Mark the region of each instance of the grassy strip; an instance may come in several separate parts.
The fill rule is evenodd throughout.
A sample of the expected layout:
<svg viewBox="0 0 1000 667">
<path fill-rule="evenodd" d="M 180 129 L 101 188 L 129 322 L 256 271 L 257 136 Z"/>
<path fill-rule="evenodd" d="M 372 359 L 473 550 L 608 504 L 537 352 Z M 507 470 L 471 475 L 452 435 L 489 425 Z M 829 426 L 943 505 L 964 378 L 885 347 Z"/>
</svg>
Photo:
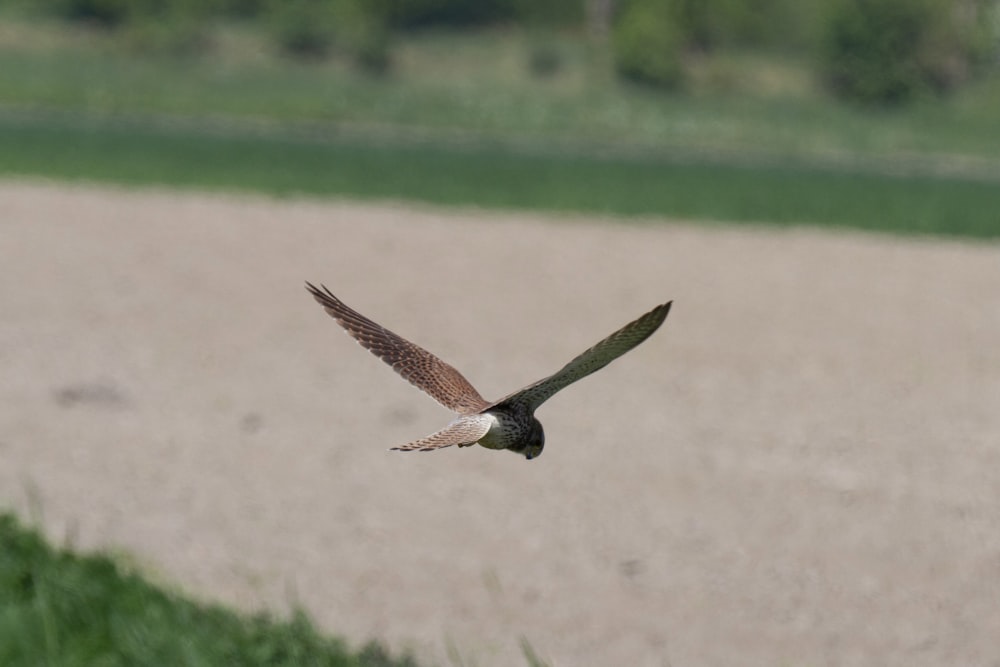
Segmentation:
<svg viewBox="0 0 1000 667">
<path fill-rule="evenodd" d="M 281 195 L 294 193 L 372 198 L 401 198 L 433 203 L 769 223 L 781 225 L 812 224 L 906 233 L 926 233 L 961 237 L 994 238 L 1000 236 L 1000 187 L 990 182 L 923 176 L 897 176 L 805 167 L 733 165 L 634 158 L 599 158 L 557 153 L 524 153 L 500 146 L 476 145 L 471 147 L 389 143 L 370 140 L 299 138 L 277 135 L 197 131 L 187 126 L 177 128 L 105 121 L 83 123 L 45 117 L 31 119 L 0 117 L 0 173 L 137 184 L 151 184 L 218 189 L 243 189 Z"/>
<path fill-rule="evenodd" d="M 11 515 L 0 515 L 0 664 L 10 667 L 46 665 L 68 667 L 114 666 L 213 665 L 311 665 L 337 667 L 417 667 L 410 658 L 393 659 L 378 645 L 373 643 L 358 653 L 349 650 L 341 641 L 321 636 L 302 613 L 285 622 L 262 615 L 245 617 L 217 606 L 201 605 L 156 588 L 137 575 L 123 571 L 113 560 L 103 556 L 82 556 L 50 547 L 38 534 L 19 525 Z"/>
<path fill-rule="evenodd" d="M 752 52 L 722 53 L 700 58 L 703 84 L 690 95 L 667 95 L 615 82 L 605 52 L 587 40 L 565 35 L 524 33 L 512 30 L 401 35 L 391 76 L 368 77 L 339 62 L 295 63 L 271 53 L 263 36 L 252 30 L 219 27 L 212 52 L 186 58 L 129 51 L 110 36 L 45 23 L 15 23 L 0 33 L 0 98 L 5 104 L 97 113 L 222 115 L 280 120 L 375 124 L 462 131 L 483 136 L 614 142 L 669 150 L 674 147 L 723 149 L 775 155 L 819 156 L 835 154 L 973 157 L 993 162 L 1000 158 L 1000 133 L 995 131 L 1000 94 L 1000 75 L 988 73 L 945 100 L 926 99 L 904 109 L 876 112 L 835 103 L 817 88 L 810 61 Z M 544 43 L 561 53 L 562 68 L 550 77 L 532 76 L 527 65 L 534 44 Z"/>
</svg>

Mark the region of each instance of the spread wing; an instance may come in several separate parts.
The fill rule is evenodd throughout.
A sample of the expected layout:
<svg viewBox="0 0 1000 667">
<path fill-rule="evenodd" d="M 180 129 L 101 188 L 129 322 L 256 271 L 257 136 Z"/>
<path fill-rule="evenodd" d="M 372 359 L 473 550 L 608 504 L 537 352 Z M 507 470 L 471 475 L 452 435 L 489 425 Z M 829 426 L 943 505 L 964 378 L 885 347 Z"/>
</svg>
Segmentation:
<svg viewBox="0 0 1000 667">
<path fill-rule="evenodd" d="M 672 301 L 657 307 L 609 336 L 575 358 L 554 374 L 519 390 L 495 403 L 495 407 L 516 405 L 526 407 L 532 412 L 557 392 L 569 385 L 597 371 L 643 342 L 659 328 L 666 318 L 672 304 Z"/>
<path fill-rule="evenodd" d="M 489 416 L 484 414 L 475 414 L 471 415 L 465 415 L 456 420 L 440 431 L 419 440 L 391 449 L 398 451 L 430 451 L 455 445 L 465 446 L 474 444 L 488 432 L 493 423 L 493 419 Z"/>
<path fill-rule="evenodd" d="M 379 325 L 346 305 L 336 297 L 324 286 L 320 289 L 307 282 L 306 287 L 318 303 L 360 344 L 393 368 L 398 374 L 446 407 L 461 414 L 469 414 L 478 412 L 489 405 L 469 382 L 454 368 L 429 352 Z"/>
</svg>

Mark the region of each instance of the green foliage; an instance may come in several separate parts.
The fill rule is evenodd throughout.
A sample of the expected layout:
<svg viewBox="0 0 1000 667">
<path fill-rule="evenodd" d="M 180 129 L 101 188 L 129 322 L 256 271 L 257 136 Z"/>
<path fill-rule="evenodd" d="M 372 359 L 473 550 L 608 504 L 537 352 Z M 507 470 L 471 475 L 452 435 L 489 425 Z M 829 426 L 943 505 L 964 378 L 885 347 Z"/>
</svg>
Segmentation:
<svg viewBox="0 0 1000 667">
<path fill-rule="evenodd" d="M 968 78 L 973 45 L 969 31 L 956 21 L 956 5 L 938 0 L 838 0 L 827 28 L 824 49 L 824 66 L 826 79 L 835 93 L 847 99 L 864 103 L 895 104 L 906 102 L 926 91 L 946 92 Z"/>
<path fill-rule="evenodd" d="M 370 197 L 410 198 L 445 203 L 551 208 L 712 218 L 793 221 L 998 238 L 996 162 L 1000 156 L 1000 133 L 995 132 L 1000 78 L 978 80 L 951 100 L 927 100 L 889 115 L 831 103 L 808 88 L 773 96 L 741 87 L 737 104 L 728 95 L 663 96 L 638 87 L 578 84 L 584 42 L 565 35 L 553 43 L 564 51 L 566 71 L 542 86 L 523 67 L 532 41 L 504 31 L 464 34 L 449 32 L 407 36 L 407 75 L 386 79 L 359 76 L 342 68 L 308 67 L 280 58 L 241 60 L 236 52 L 198 64 L 160 57 L 125 58 L 89 43 L 59 50 L 0 50 L 0 97 L 10 105 L 30 108 L 38 123 L 25 123 L 10 109 L 0 115 L 0 173 L 116 181 Z M 746 55 L 730 75 L 754 85 L 750 69 L 791 68 L 796 78 L 807 79 L 805 62 L 757 52 Z M 723 153 L 734 165 L 664 164 L 639 158 L 599 159 L 607 151 L 617 154 L 699 155 Z M 278 131 L 244 135 L 242 118 L 270 119 L 318 145 L 305 146 Z M 894 179 L 870 173 L 849 177 L 874 162 L 891 171 L 956 174 L 955 178 Z M 534 160 L 489 146 L 507 140 L 555 154 Z M 370 141 L 323 143 L 343 124 L 372 133 Z M 439 137 L 443 145 L 404 150 L 406 142 L 393 143 L 398 135 Z M 814 168 L 833 152 L 844 160 L 842 172 Z M 456 135 L 482 138 L 486 146 L 462 139 L 469 152 L 449 151 Z M 806 166 L 787 175 L 774 167 L 791 158 Z M 159 127 L 156 117 L 177 130 L 175 135 Z M 701 63 L 724 54 L 708 54 Z"/>
<path fill-rule="evenodd" d="M 816 39 L 827 16 L 829 0 L 704 0 L 680 0 L 684 30 L 695 45 L 705 50 L 729 47 L 762 47 L 772 50 L 792 50 L 807 47 Z"/>
<path fill-rule="evenodd" d="M 46 0 L 53 12 L 70 20 L 91 22 L 110 27 L 119 25 L 128 18 L 131 4 L 129 0 Z"/>
<path fill-rule="evenodd" d="M 500 23 L 518 23 L 524 25 L 578 25 L 583 19 L 583 0 L 366 0 L 362 4 L 366 13 L 393 28 L 404 30 L 434 26 L 449 26 L 453 27 L 494 25 Z"/>
<path fill-rule="evenodd" d="M 764 47 L 770 49 L 786 50 L 800 48 L 812 42 L 819 33 L 819 27 L 826 16 L 826 6 L 830 0 L 624 0 L 618 13 L 619 21 L 626 20 L 635 5 L 647 5 L 641 11 L 648 15 L 655 13 L 657 22 L 668 19 L 673 25 L 674 36 L 667 38 L 680 42 L 687 51 L 706 52 L 722 48 Z"/>
<path fill-rule="evenodd" d="M 725 43 L 735 41 L 735 36 L 752 11 L 746 0 L 659 0 L 664 4 L 672 6 L 674 19 L 686 45 L 699 50 L 709 50 Z"/>
<path fill-rule="evenodd" d="M 134 53 L 149 53 L 180 57 L 187 57 L 201 55 L 210 49 L 211 43 L 210 34 L 204 22 L 193 16 L 184 14 L 162 16 L 152 15 L 138 15 L 121 26 L 117 35 L 117 41 L 128 51 Z"/>
<path fill-rule="evenodd" d="M 267 0 L 215 0 L 216 9 L 222 15 L 246 18 L 252 18 L 260 16 L 266 10 L 267 4 Z"/>
<path fill-rule="evenodd" d="M 336 52 L 346 55 L 362 69 L 372 74 L 382 74 L 388 69 L 391 61 L 391 42 L 389 30 L 384 20 L 367 5 L 359 0 L 271 0 L 267 16 L 271 34 L 283 52 L 301 58 L 313 59 L 326 57 Z"/>
<path fill-rule="evenodd" d="M 82 556 L 49 547 L 36 532 L 24 529 L 10 515 L 0 515 L 0 664 L 9 667 L 32 667 L 36 665 L 131 667 L 173 665 L 258 665 L 267 667 L 309 665 L 336 667 L 417 667 L 411 658 L 394 659 L 380 646 L 373 643 L 355 655 L 340 640 L 322 637 L 301 611 L 285 622 L 263 615 L 241 616 L 215 605 L 200 605 L 155 587 L 106 556 Z"/>
<path fill-rule="evenodd" d="M 366 24 L 355 33 L 353 38 L 349 43 L 350 50 L 356 64 L 363 70 L 376 75 L 384 74 L 389 68 L 391 63 L 390 43 L 390 35 L 388 30 L 383 26 L 375 24 Z"/>
<path fill-rule="evenodd" d="M 118 0 L 39 0 L 38 7 L 71 21 L 87 22 L 111 28 L 119 27 L 133 20 L 183 17 L 190 20 L 202 19 L 220 8 L 218 4 L 224 0 Z"/>
<path fill-rule="evenodd" d="M 635 0 L 628 4 L 615 25 L 612 40 L 615 69 L 620 75 L 629 80 L 664 88 L 676 88 L 682 83 L 684 75 L 683 64 L 684 37 L 680 31 L 675 6 L 662 0 Z"/>
<path fill-rule="evenodd" d="M 316 58 L 326 56 L 331 50 L 337 37 L 337 14 L 334 3 L 327 0 L 271 0 L 267 14 L 269 28 L 277 44 L 284 52 L 299 57 Z"/>
<path fill-rule="evenodd" d="M 564 57 L 558 46 L 546 40 L 537 42 L 530 47 L 528 65 L 530 72 L 535 76 L 541 78 L 551 77 L 559 72 L 564 67 Z"/>
<path fill-rule="evenodd" d="M 341 15 L 342 39 L 344 50 L 362 70 L 375 75 L 383 74 L 389 69 L 391 62 L 391 35 L 386 23 L 375 15 L 364 10 L 361 6 L 355 4 L 347 6 Z"/>
<path fill-rule="evenodd" d="M 366 10 L 392 26 L 399 28 L 409 28 L 432 25 L 481 25 L 514 18 L 515 0 L 368 0 Z"/>
<path fill-rule="evenodd" d="M 705 53 L 724 47 L 751 45 L 787 45 L 789 37 L 779 26 L 791 26 L 789 0 L 760 0 L 752 3 L 747 0 L 630 0 L 623 5 L 615 23 L 612 46 L 616 70 L 624 78 L 664 88 L 677 88 L 686 78 L 685 63 L 692 55 Z"/>
<path fill-rule="evenodd" d="M 38 8 L 47 10 L 70 21 L 97 25 L 111 30 L 113 38 L 128 51 L 134 53 L 144 52 L 186 56 L 203 52 L 210 44 L 209 30 L 206 21 L 215 7 L 212 0 L 205 2 L 194 0 L 40 0 Z"/>
<path fill-rule="evenodd" d="M 10 106 L 92 113 L 152 114 L 191 117 L 269 118 L 277 122 L 369 124 L 496 137 L 546 138 L 569 143 L 607 142 L 618 150 L 639 146 L 658 151 L 704 147 L 775 156 L 855 155 L 864 162 L 881 155 L 952 156 L 961 156 L 990 163 L 1000 158 L 1000 133 L 995 131 L 1000 92 L 1000 77 L 978 79 L 951 100 L 929 100 L 889 115 L 832 103 L 812 87 L 807 62 L 762 53 L 704 55 L 698 66 L 723 58 L 736 63 L 720 76 L 739 79 L 738 101 L 712 87 L 699 96 L 662 96 L 641 87 L 620 87 L 607 82 L 581 81 L 582 69 L 592 66 L 582 40 L 559 38 L 552 42 L 564 55 L 564 71 L 554 76 L 553 85 L 539 85 L 525 66 L 532 40 L 492 30 L 488 33 L 403 36 L 408 57 L 407 75 L 387 79 L 361 76 L 339 67 L 313 67 L 257 51 L 263 37 L 254 37 L 252 59 L 231 51 L 221 58 L 202 59 L 195 68 L 184 60 L 142 55 L 127 58 L 92 43 L 60 50 L 0 50 L 0 99 Z M 793 82 L 773 96 L 767 88 L 775 79 Z"/>
<path fill-rule="evenodd" d="M 510 0 L 513 7 L 514 19 L 520 24 L 535 25 L 564 26 L 570 27 L 582 25 L 584 18 L 584 7 L 589 0 Z"/>
</svg>

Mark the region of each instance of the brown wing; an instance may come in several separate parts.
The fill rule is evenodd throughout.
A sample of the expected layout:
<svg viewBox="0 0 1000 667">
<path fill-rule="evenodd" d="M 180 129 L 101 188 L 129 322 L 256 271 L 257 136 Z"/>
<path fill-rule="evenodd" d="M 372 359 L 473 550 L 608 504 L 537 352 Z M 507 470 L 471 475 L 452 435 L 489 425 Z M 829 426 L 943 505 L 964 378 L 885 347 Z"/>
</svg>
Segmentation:
<svg viewBox="0 0 1000 667">
<path fill-rule="evenodd" d="M 429 451 L 454 445 L 465 446 L 474 444 L 488 432 L 493 423 L 493 418 L 484 414 L 475 414 L 471 415 L 465 415 L 456 420 L 440 431 L 419 440 L 400 446 L 390 448 L 396 451 Z"/>
<path fill-rule="evenodd" d="M 666 318 L 672 304 L 672 301 L 657 307 L 609 336 L 578 356 L 554 374 L 530 385 L 498 401 L 493 405 L 522 405 L 533 411 L 557 392 L 569 385 L 597 371 L 635 347 L 645 340 L 657 330 Z"/>
<path fill-rule="evenodd" d="M 359 343 L 390 366 L 405 379 L 445 406 L 461 414 L 471 414 L 481 410 L 489 404 L 457 370 L 422 348 L 408 341 L 348 307 L 322 285 L 322 290 L 307 282 L 306 286 L 317 302 Z"/>
</svg>

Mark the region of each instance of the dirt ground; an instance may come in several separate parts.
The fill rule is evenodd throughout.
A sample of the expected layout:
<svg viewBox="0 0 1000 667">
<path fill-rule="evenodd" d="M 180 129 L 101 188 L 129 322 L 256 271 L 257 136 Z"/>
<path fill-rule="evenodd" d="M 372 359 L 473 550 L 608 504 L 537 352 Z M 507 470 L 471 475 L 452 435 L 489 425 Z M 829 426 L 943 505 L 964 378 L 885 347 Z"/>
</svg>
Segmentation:
<svg viewBox="0 0 1000 667">
<path fill-rule="evenodd" d="M 124 549 L 156 577 L 201 597 L 248 609 L 306 607 L 320 625 L 357 643 L 376 636 L 431 662 L 489 667 L 524 664 L 522 638 L 552 665 L 907 665 L 1000 665 L 1000 246 L 844 233 L 658 224 L 419 207 L 75 187 L 0 181 L 0 505 L 39 516 L 50 535 L 85 548 Z M 627 321 L 668 298 L 676 301 L 664 328 L 632 353 L 555 397 L 538 412 L 547 432 L 546 452 L 535 461 L 480 448 L 404 454 L 385 450 L 447 424 L 449 414 L 347 338 L 302 289 L 304 281 L 323 282 L 347 303 L 456 365 L 490 399 L 544 376 Z"/>
</svg>

